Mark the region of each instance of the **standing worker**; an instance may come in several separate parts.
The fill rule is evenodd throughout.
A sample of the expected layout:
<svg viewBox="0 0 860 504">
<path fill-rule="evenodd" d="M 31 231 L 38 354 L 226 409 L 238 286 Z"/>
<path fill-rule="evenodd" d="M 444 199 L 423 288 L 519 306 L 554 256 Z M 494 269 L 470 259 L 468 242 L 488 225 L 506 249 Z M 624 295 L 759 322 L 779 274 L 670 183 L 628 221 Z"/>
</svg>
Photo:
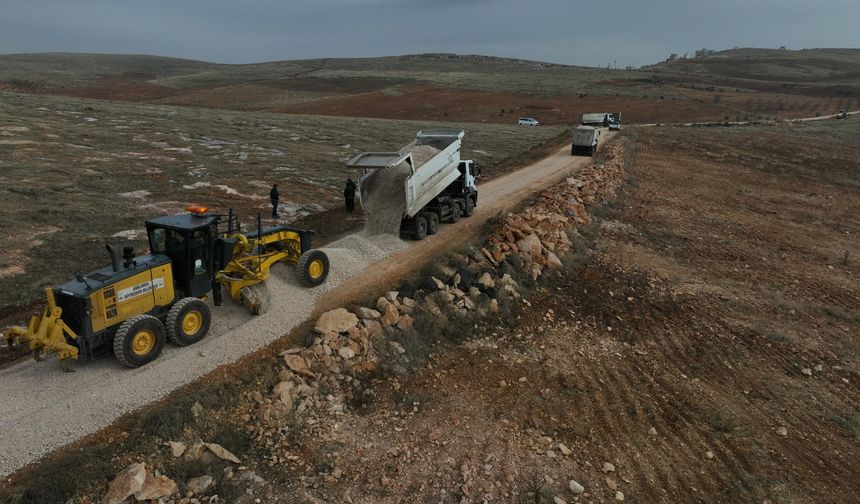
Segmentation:
<svg viewBox="0 0 860 504">
<path fill-rule="evenodd" d="M 352 213 L 354 209 L 354 202 L 356 186 L 354 182 L 348 177 L 344 190 L 344 196 L 346 209 L 347 213 Z"/>
<path fill-rule="evenodd" d="M 277 184 L 273 184 L 272 188 L 270 192 L 270 198 L 272 206 L 272 218 L 278 218 L 279 216 L 278 212 L 279 198 L 279 192 L 277 188 Z"/>
</svg>

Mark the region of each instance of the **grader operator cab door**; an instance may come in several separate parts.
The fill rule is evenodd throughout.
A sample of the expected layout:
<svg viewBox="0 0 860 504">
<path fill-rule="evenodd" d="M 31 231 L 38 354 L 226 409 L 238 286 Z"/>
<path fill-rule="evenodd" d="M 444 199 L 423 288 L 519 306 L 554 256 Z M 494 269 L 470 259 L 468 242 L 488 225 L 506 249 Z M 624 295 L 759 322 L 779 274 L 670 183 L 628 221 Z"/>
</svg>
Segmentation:
<svg viewBox="0 0 860 504">
<path fill-rule="evenodd" d="M 172 261 L 175 287 L 182 297 L 202 297 L 211 291 L 213 278 L 216 272 L 212 253 L 214 242 L 217 237 L 216 225 L 217 217 L 190 214 L 169 216 L 151 220 L 146 223 L 151 253 L 167 255 Z"/>
</svg>

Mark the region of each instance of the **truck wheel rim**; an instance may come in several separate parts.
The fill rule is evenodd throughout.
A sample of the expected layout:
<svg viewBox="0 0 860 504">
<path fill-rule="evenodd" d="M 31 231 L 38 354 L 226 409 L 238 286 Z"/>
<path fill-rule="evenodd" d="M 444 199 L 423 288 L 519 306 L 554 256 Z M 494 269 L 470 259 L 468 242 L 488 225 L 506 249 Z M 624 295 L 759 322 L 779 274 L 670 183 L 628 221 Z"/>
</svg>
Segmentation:
<svg viewBox="0 0 860 504">
<path fill-rule="evenodd" d="M 308 270 L 310 278 L 317 279 L 322 275 L 324 268 L 323 264 L 321 260 L 317 259 L 310 262 Z"/>
<path fill-rule="evenodd" d="M 154 348 L 156 340 L 154 332 L 148 329 L 144 329 L 135 334 L 132 340 L 132 350 L 134 354 L 141 356 L 147 355 Z"/>
<path fill-rule="evenodd" d="M 182 329 L 185 334 L 195 334 L 199 330 L 202 325 L 202 317 L 199 311 L 193 310 L 185 314 L 182 321 Z"/>
</svg>

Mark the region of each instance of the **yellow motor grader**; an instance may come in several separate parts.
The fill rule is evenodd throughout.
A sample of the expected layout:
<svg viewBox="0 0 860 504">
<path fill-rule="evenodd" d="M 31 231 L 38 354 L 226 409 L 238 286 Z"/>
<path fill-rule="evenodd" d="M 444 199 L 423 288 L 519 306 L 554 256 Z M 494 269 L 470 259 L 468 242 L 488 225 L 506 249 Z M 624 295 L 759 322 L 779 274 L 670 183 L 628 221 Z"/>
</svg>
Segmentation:
<svg viewBox="0 0 860 504">
<path fill-rule="evenodd" d="M 205 299 L 211 294 L 214 306 L 221 305 L 223 285 L 235 302 L 242 303 L 255 315 L 267 310 L 268 300 L 263 282 L 268 278 L 271 266 L 280 262 L 295 264 L 301 284 L 308 286 L 320 285 L 327 279 L 330 263 L 324 252 L 311 248 L 312 231 L 283 226 L 262 229 L 259 215 L 256 231 L 242 233 L 238 219 L 231 210 L 227 215 L 209 213 L 206 207 L 191 206 L 187 213 L 156 218 L 146 222 L 150 254 L 137 256 L 132 247 L 124 246 L 122 255 L 108 244 L 112 264 L 86 274 L 76 273 L 75 278 L 59 286 L 45 289 L 47 306 L 42 314 L 32 317 L 27 327 L 13 327 L 1 333 L 8 345 L 27 344 L 37 360 L 47 353 L 55 353 L 67 371 L 66 359 L 89 360 L 112 351 L 120 363 L 129 367 L 137 367 L 155 360 L 162 351 L 166 339 L 179 346 L 191 345 L 206 336 L 211 322 L 211 311 Z"/>
</svg>

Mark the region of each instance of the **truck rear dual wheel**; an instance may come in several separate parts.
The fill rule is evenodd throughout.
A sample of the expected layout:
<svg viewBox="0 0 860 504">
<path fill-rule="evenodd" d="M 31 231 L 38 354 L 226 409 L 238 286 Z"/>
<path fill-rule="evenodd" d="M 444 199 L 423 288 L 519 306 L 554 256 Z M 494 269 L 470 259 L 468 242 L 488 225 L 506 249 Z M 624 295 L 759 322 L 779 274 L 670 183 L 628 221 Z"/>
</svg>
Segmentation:
<svg viewBox="0 0 860 504">
<path fill-rule="evenodd" d="M 428 228 L 427 220 L 423 215 L 419 215 L 414 218 L 412 222 L 412 231 L 413 239 L 417 241 L 423 240 L 427 236 Z"/>
<path fill-rule="evenodd" d="M 434 212 L 426 212 L 428 213 L 422 214 L 425 219 L 427 223 L 427 235 L 433 235 L 438 232 L 439 224 L 439 216 Z"/>
<path fill-rule="evenodd" d="M 455 223 L 459 221 L 461 214 L 460 206 L 456 203 L 452 203 L 451 210 L 449 218 L 449 223 Z"/>
<path fill-rule="evenodd" d="M 153 361 L 160 355 L 165 343 L 165 328 L 159 319 L 150 315 L 137 315 L 121 323 L 113 339 L 113 348 L 116 358 L 122 365 L 132 368 L 139 367 Z"/>
<path fill-rule="evenodd" d="M 313 249 L 307 251 L 301 255 L 297 263 L 297 271 L 300 283 L 308 287 L 313 287 L 324 283 L 329 273 L 330 266 L 328 256 L 323 252 L 317 249 Z"/>
<path fill-rule="evenodd" d="M 211 312 L 207 303 L 200 299 L 191 297 L 181 299 L 172 306 L 167 315 L 165 325 L 167 337 L 173 344 L 180 346 L 187 346 L 202 340 L 207 334 L 211 324 Z"/>
</svg>

